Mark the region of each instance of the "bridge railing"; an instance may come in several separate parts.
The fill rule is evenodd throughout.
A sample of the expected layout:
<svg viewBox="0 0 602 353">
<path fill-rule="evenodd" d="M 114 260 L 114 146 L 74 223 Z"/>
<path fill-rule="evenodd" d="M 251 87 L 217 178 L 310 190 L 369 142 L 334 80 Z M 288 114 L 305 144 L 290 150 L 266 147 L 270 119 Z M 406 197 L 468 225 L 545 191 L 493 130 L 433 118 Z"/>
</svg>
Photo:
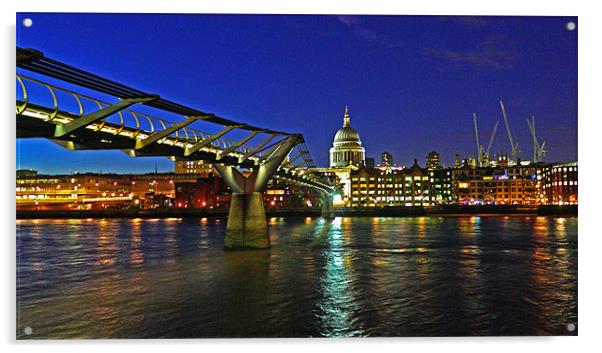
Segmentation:
<svg viewBox="0 0 602 353">
<path fill-rule="evenodd" d="M 27 113 L 28 108 L 39 105 L 50 107 L 49 115 L 33 115 L 43 120 L 57 124 L 67 123 L 75 119 L 81 118 L 90 113 L 104 109 L 113 104 L 90 96 L 69 90 L 23 75 L 18 74 L 16 78 L 17 90 L 17 98 L 16 113 L 17 117 Z M 113 114 L 99 122 L 92 124 L 86 128 L 102 131 L 135 139 L 143 139 L 155 133 L 166 129 L 176 124 L 176 123 L 130 109 L 125 109 Z M 171 144 L 177 143 L 193 145 L 209 137 L 213 134 L 196 128 L 182 127 L 168 136 L 173 140 Z M 229 148 L 238 142 L 224 137 L 220 137 L 211 143 L 212 147 L 222 150 Z M 232 153 L 244 154 L 251 151 L 252 146 L 244 144 L 232 150 Z M 32 90 L 38 94 L 32 95 Z"/>
</svg>

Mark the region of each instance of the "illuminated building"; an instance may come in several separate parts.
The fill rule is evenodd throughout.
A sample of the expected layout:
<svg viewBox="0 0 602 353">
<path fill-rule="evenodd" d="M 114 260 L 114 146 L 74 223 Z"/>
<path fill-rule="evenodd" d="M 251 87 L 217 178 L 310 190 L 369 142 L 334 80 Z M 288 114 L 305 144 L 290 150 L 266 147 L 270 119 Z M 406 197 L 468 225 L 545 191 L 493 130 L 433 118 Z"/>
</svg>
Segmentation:
<svg viewBox="0 0 602 353">
<path fill-rule="evenodd" d="M 430 182 L 429 174 L 427 170 L 420 167 L 415 158 L 413 166 L 406 170 L 403 170 L 404 180 L 403 187 L 405 198 L 403 201 L 405 206 L 421 206 L 431 205 Z"/>
<path fill-rule="evenodd" d="M 460 204 L 490 204 L 521 205 L 536 204 L 541 203 L 541 199 L 538 186 L 539 184 L 537 177 L 537 167 L 532 165 L 524 166 L 519 164 L 509 167 L 507 163 L 505 168 L 484 167 L 478 168 L 465 164 L 464 166 L 453 170 L 453 195 L 456 202 Z"/>
<path fill-rule="evenodd" d="M 179 208 L 208 208 L 213 209 L 228 208 L 230 200 L 230 192 L 227 186 L 219 176 L 210 172 L 207 176 L 197 178 L 196 180 L 190 180 L 177 182 L 175 186 L 175 206 Z"/>
<path fill-rule="evenodd" d="M 393 166 L 394 164 L 394 159 L 392 154 L 386 151 L 384 151 L 381 155 L 381 163 L 380 165 L 384 167 L 389 166 Z"/>
<path fill-rule="evenodd" d="M 465 162 L 462 167 L 453 169 L 452 174 L 452 184 L 453 200 L 459 204 L 493 204 L 495 201 L 495 170 L 489 167 L 477 168 Z"/>
<path fill-rule="evenodd" d="M 363 167 L 358 170 L 351 172 L 351 196 L 347 204 L 352 207 L 374 207 L 397 206 L 417 206 L 432 205 L 431 194 L 431 185 L 428 171 L 418 166 L 416 159 L 413 166 L 407 169 L 379 168 L 369 168 Z"/>
<path fill-rule="evenodd" d="M 453 168 L 457 169 L 462 167 L 462 161 L 461 161 L 459 153 L 456 153 L 455 157 L 454 164 Z"/>
<path fill-rule="evenodd" d="M 343 125 L 337 132 L 334 137 L 333 146 L 330 150 L 330 167 L 346 167 L 352 165 L 357 167 L 365 165 L 365 149 L 362 147 L 360 137 L 356 130 L 351 127 L 348 109 L 346 106 L 344 116 Z"/>
<path fill-rule="evenodd" d="M 538 177 L 538 168 L 534 166 L 523 166 L 519 164 L 503 169 L 496 169 L 495 182 L 495 204 L 516 204 L 520 205 L 541 204 L 541 200 Z"/>
<path fill-rule="evenodd" d="M 451 169 L 446 169 L 440 168 L 438 169 L 427 169 L 429 174 L 430 184 L 430 201 L 435 204 L 447 204 L 453 201 L 452 189 L 452 173 Z"/>
<path fill-rule="evenodd" d="M 481 188 L 482 181 L 481 177 L 480 170 L 472 167 L 466 163 L 460 167 L 454 168 L 452 178 L 453 182 L 452 185 L 454 201 L 460 204 L 467 204 L 482 203 L 483 195 Z"/>
<path fill-rule="evenodd" d="M 96 175 L 81 174 L 48 176 L 49 175 L 30 175 L 25 177 L 21 174 L 16 181 L 16 201 L 17 209 L 47 210 L 54 209 L 63 209 L 68 210 L 120 207 L 132 201 L 128 185 L 118 178 L 100 177 Z"/>
<path fill-rule="evenodd" d="M 31 173 L 27 174 L 19 173 L 16 182 L 16 201 L 17 209 L 44 210 L 76 210 L 139 207 L 147 208 L 170 207 L 175 196 L 175 182 L 179 180 L 191 179 L 186 175 L 179 175 L 171 173 L 159 174 L 127 175 L 86 173 L 87 174 L 59 175 L 42 175 Z"/>
<path fill-rule="evenodd" d="M 315 190 L 273 178 L 269 183 L 263 197 L 265 206 L 267 208 L 309 208 L 322 206 L 321 205 L 320 195 Z"/>
<path fill-rule="evenodd" d="M 543 197 L 548 204 L 559 205 L 569 205 L 578 204 L 578 165 L 576 161 L 571 163 L 551 164 L 543 167 L 541 173 Z"/>
<path fill-rule="evenodd" d="M 507 154 L 503 153 L 501 153 L 497 155 L 496 162 L 496 166 L 501 168 L 505 168 L 510 164 L 510 160 L 508 158 Z"/>
<path fill-rule="evenodd" d="M 435 169 L 439 169 L 442 167 L 440 163 L 440 158 L 439 153 L 435 152 L 437 151 L 433 151 L 429 153 L 428 154 L 426 158 L 426 168 L 430 170 Z"/>
<path fill-rule="evenodd" d="M 348 201 L 348 205 L 353 207 L 364 206 L 376 206 L 377 201 L 376 197 L 377 191 L 379 195 L 381 190 L 376 191 L 379 185 L 376 183 L 381 181 L 383 177 L 383 172 L 378 169 L 373 168 L 369 169 L 364 167 L 356 171 L 352 171 L 350 179 L 351 181 L 351 195 Z"/>
<path fill-rule="evenodd" d="M 194 174 L 206 176 L 210 173 L 215 173 L 211 165 L 201 160 L 192 160 L 194 161 L 186 160 L 176 160 L 175 163 L 175 174 Z"/>
</svg>

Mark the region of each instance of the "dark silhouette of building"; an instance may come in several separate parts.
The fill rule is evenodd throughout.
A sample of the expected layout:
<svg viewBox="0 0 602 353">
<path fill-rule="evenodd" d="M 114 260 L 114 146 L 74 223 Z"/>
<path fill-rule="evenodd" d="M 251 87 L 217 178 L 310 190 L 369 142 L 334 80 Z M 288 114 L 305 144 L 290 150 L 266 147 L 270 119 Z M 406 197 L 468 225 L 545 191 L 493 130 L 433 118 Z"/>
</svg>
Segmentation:
<svg viewBox="0 0 602 353">
<path fill-rule="evenodd" d="M 426 158 L 426 168 L 430 170 L 435 169 L 439 169 L 441 168 L 439 152 L 433 151 L 429 153 L 428 154 Z"/>
<path fill-rule="evenodd" d="M 392 154 L 386 151 L 383 151 L 381 155 L 381 166 L 385 166 L 384 167 L 388 166 L 392 166 L 394 163 L 394 159 Z"/>
</svg>

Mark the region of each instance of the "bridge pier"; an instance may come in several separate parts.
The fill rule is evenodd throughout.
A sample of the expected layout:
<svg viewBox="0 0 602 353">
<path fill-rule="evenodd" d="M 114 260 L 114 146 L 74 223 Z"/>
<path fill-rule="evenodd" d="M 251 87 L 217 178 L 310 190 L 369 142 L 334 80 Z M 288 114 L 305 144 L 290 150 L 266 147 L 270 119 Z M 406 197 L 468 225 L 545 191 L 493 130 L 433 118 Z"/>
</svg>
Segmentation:
<svg viewBox="0 0 602 353">
<path fill-rule="evenodd" d="M 270 241 L 267 229 L 267 222 L 263 202 L 263 195 L 259 192 L 254 192 L 250 193 L 236 193 L 232 194 L 227 223 L 226 235 L 223 246 L 227 249 L 263 249 L 270 248 Z"/>
<path fill-rule="evenodd" d="M 323 203 L 321 213 L 321 217 L 327 219 L 334 219 L 335 217 L 335 213 L 333 203 L 333 197 L 329 194 L 323 194 Z"/>
<path fill-rule="evenodd" d="M 230 204 L 224 247 L 227 250 L 250 249 L 263 249 L 270 248 L 270 241 L 267 226 L 266 214 L 263 203 L 263 193 L 269 180 L 276 172 L 281 163 L 300 140 L 300 135 L 291 135 L 280 142 L 264 163 L 253 168 L 246 176 L 233 166 L 214 164 L 215 168 L 233 192 Z"/>
</svg>

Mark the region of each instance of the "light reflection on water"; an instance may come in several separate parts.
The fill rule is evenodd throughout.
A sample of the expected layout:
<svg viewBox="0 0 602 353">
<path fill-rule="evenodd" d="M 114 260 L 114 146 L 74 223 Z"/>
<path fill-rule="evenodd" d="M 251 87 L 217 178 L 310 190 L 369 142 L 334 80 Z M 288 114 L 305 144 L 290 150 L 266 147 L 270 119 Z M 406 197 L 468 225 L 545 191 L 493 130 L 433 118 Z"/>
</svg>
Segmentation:
<svg viewBox="0 0 602 353">
<path fill-rule="evenodd" d="M 567 334 L 565 324 L 577 322 L 577 217 L 515 217 L 467 216 L 461 217 L 372 218 L 269 218 L 269 229 L 273 246 L 270 250 L 230 252 L 222 251 L 225 221 L 214 219 L 21 220 L 17 222 L 18 320 L 18 338 L 264 337 L 302 337 L 399 336 Z M 34 328 L 31 337 L 21 334 L 26 326 Z"/>
</svg>

